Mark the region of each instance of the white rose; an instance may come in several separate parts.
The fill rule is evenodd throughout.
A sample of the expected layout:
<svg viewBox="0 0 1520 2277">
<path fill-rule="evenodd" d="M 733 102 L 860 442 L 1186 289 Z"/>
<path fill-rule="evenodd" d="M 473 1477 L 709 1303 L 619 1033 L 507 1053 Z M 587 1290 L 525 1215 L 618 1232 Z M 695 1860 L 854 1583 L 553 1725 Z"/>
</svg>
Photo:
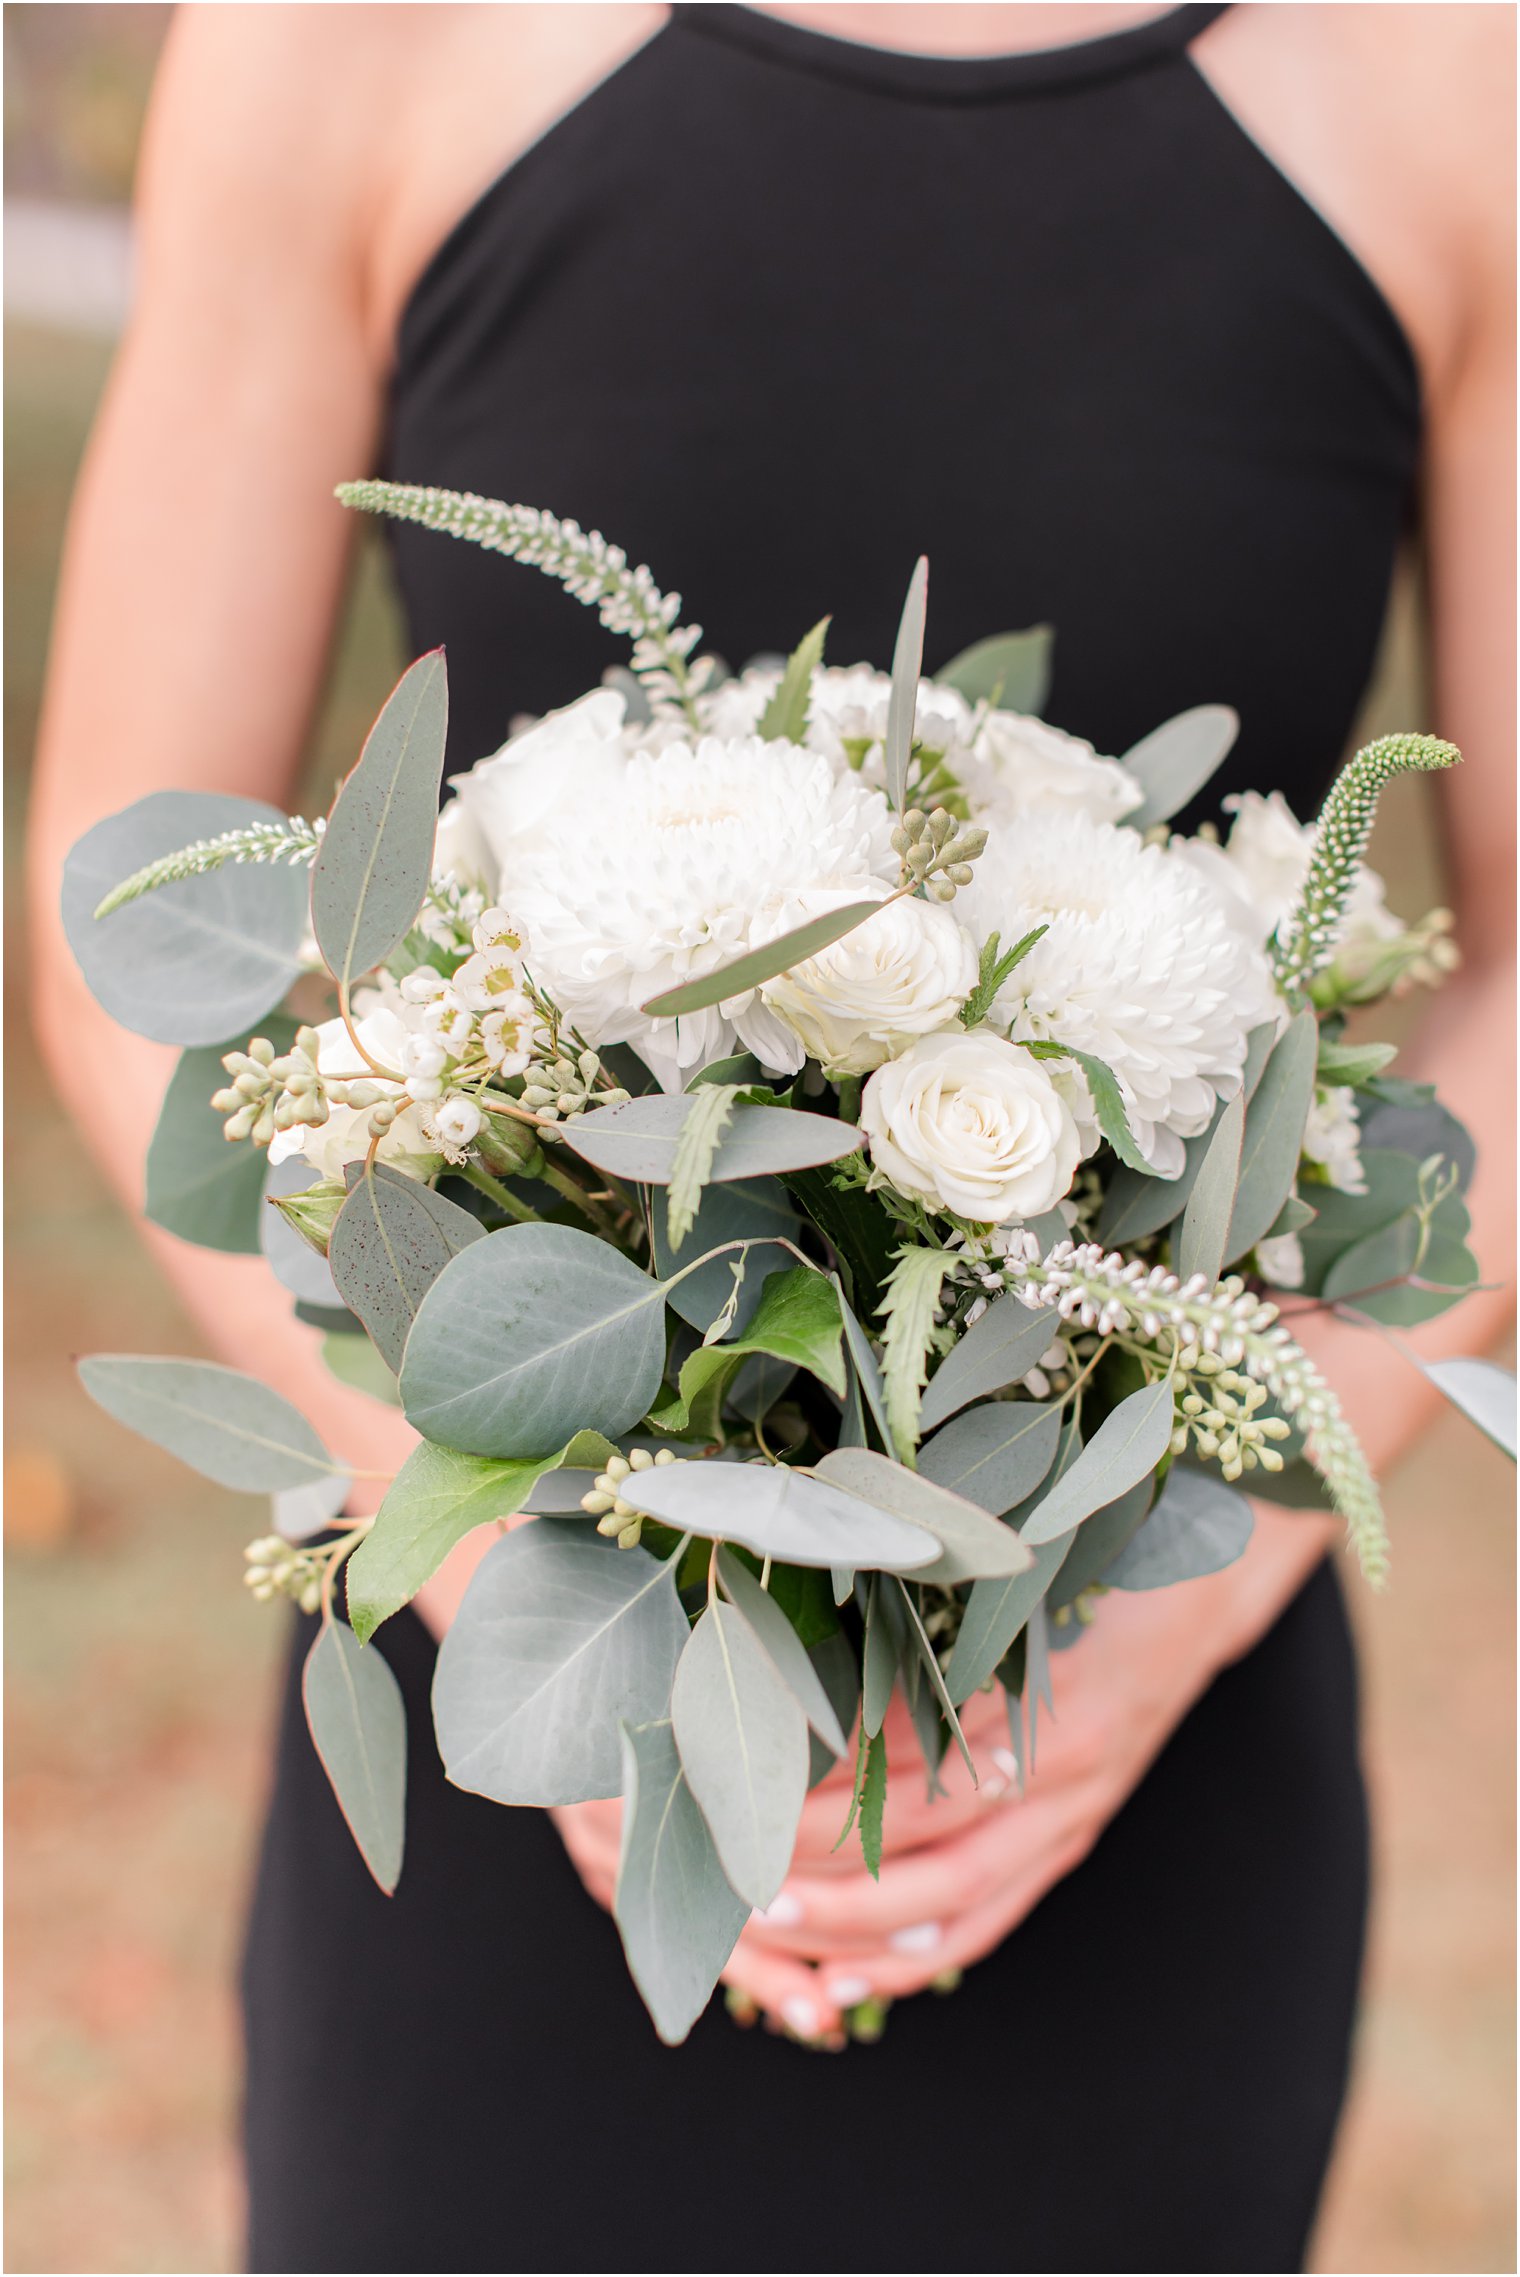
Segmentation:
<svg viewBox="0 0 1520 2277">
<path fill-rule="evenodd" d="M 463 775 L 451 778 L 457 796 L 446 811 L 462 840 L 470 824 L 488 851 L 497 875 L 509 851 L 518 852 L 544 827 L 567 812 L 593 817 L 600 801 L 621 780 L 629 753 L 629 739 L 624 735 L 625 698 L 614 690 L 599 689 L 548 715 Z"/>
<path fill-rule="evenodd" d="M 1078 808 L 1096 819 L 1115 823 L 1144 803 L 1143 787 L 1117 760 L 1099 755 L 1091 744 L 1031 716 L 995 710 L 988 715 L 976 739 L 974 759 L 965 776 L 966 788 L 979 818 L 1007 819 L 1026 812 Z"/>
<path fill-rule="evenodd" d="M 495 866 L 489 846 L 471 805 L 456 795 L 441 807 L 436 835 L 432 867 L 434 875 L 452 875 L 464 889 L 487 890 L 494 875 Z"/>
<path fill-rule="evenodd" d="M 334 1105 L 321 1126 L 296 1125 L 274 1135 L 268 1152 L 271 1165 L 302 1155 L 320 1177 L 342 1184 L 346 1163 L 364 1158 L 371 1143 L 369 1109 Z M 440 1150 L 424 1131 L 422 1110 L 411 1104 L 400 1113 L 379 1144 L 378 1159 L 407 1174 L 426 1179 L 441 1166 Z M 370 1080 L 389 1097 L 398 1096 L 403 1086 L 380 1079 L 354 1045 L 340 1017 L 318 1026 L 318 1064 L 321 1074 L 336 1081 Z M 395 1012 L 381 1005 L 356 1020 L 355 1027 L 362 1046 L 382 1066 L 401 1068 L 410 1031 Z"/>
<path fill-rule="evenodd" d="M 1053 1208 L 1069 1189 L 1080 1157 L 1080 1139 L 1072 1114 L 1040 1064 L 1020 1048 L 984 1030 L 927 1037 L 873 1074 L 866 1085 L 859 1117 L 877 1170 L 900 1193 L 979 1224 L 1037 1217 Z"/>
<path fill-rule="evenodd" d="M 764 1003 L 780 1015 L 826 1072 L 839 1077 L 865 1074 L 954 1019 L 978 978 L 978 957 L 970 936 L 947 908 L 912 897 L 892 903 L 849 934 L 761 988 Z M 853 895 L 836 889 L 799 895 L 800 912 L 788 911 L 789 923 L 798 923 L 845 904 Z"/>
</svg>

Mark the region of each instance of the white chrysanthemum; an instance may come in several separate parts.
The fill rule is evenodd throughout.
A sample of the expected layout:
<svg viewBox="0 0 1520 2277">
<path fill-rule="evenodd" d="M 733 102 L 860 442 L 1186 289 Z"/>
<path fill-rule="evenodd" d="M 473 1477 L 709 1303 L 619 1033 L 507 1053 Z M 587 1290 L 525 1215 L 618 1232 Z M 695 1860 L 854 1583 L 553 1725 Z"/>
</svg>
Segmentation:
<svg viewBox="0 0 1520 2277">
<path fill-rule="evenodd" d="M 1167 849 L 1146 845 L 1134 832 L 1073 812 L 1038 812 L 994 828 L 971 885 L 957 898 L 957 912 L 979 939 L 996 929 L 1008 945 L 1042 923 L 1049 928 L 1011 975 L 994 1015 L 1019 1040 L 1053 1039 L 1106 1061 L 1120 1084 L 1134 1137 L 1159 1176 L 1177 1176 L 1184 1165 L 1183 1140 L 1206 1129 L 1218 1097 L 1231 1095 L 1239 1085 L 1248 1030 L 1273 1014 L 1275 1000 L 1265 959 L 1244 937 L 1202 875 Z M 1071 1083 L 1090 1146 L 1098 1131 L 1084 1086 Z M 1052 1075 L 1061 1083 L 1061 1063 L 1050 1062 Z"/>
<path fill-rule="evenodd" d="M 527 959 L 535 978 L 594 1046 L 631 1042 L 665 1085 L 678 1087 L 687 1072 L 743 1045 L 770 1067 L 796 1065 L 796 1039 L 753 991 L 681 1020 L 653 1021 L 639 1009 L 647 999 L 716 968 L 801 919 L 796 897 L 818 887 L 857 888 L 864 899 L 898 876 L 885 799 L 851 775 L 840 775 L 822 756 L 781 741 L 706 739 L 633 756 L 602 775 L 594 802 L 575 799 L 541 812 L 530 836 L 500 844 L 499 894 L 527 929 Z"/>
<path fill-rule="evenodd" d="M 812 676 L 805 743 L 840 765 L 863 771 L 868 779 L 879 781 L 891 688 L 890 676 L 866 665 L 819 668 Z M 714 734 L 730 737 L 754 733 L 781 678 L 780 668 L 760 665 L 719 688 L 703 703 L 704 723 Z M 914 736 L 926 746 L 954 758 L 966 750 L 973 717 L 970 705 L 954 690 L 924 679 L 919 682 Z"/>
</svg>

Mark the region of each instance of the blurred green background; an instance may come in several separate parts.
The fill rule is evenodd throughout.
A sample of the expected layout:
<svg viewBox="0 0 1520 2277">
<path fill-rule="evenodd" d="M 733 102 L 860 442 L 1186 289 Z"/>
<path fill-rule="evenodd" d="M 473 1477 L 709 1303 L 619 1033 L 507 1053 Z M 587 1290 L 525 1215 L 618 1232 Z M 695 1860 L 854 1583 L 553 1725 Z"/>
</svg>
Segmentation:
<svg viewBox="0 0 1520 2277">
<path fill-rule="evenodd" d="M 51 601 L 70 486 L 110 355 L 109 340 L 8 318 L 6 344 L 5 778 L 7 870 L 9 1436 L 6 1457 L 8 2143 L 6 2267 L 18 2271 L 200 2271 L 238 2266 L 241 2212 L 235 2145 L 238 2062 L 233 1977 L 271 1729 L 280 1615 L 251 1605 L 239 1585 L 241 1543 L 263 1523 L 260 1511 L 123 1437 L 77 1391 L 68 1360 L 80 1348 L 195 1349 L 195 1339 L 50 1098 L 27 1026 L 27 958 L 16 878 Z M 1450 1418 L 1389 1483 L 1397 1578 L 1383 1601 L 1351 1592 L 1363 1646 L 1379 1873 L 1371 1969 L 1352 2101 L 1314 2253 L 1319 2271 L 1513 2271 L 1513 1475 L 1499 1457 Z M 170 10 L 156 6 L 11 6 L 4 10 L 7 198 L 106 208 L 128 195 L 144 96 Z M 401 658 L 383 570 L 373 547 L 362 555 L 311 763 L 315 782 L 349 765 Z M 1395 907 L 1412 917 L 1440 895 L 1425 785 L 1404 783 L 1374 847 Z M 1423 716 L 1413 576 L 1402 581 L 1367 725 L 1412 726 Z"/>
</svg>

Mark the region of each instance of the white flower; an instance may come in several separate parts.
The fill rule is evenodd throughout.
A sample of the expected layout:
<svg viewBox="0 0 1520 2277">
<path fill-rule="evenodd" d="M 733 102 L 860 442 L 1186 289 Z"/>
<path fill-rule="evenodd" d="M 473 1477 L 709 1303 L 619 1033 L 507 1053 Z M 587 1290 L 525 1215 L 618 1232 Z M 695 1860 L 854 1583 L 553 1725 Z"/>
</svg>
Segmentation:
<svg viewBox="0 0 1520 2277">
<path fill-rule="evenodd" d="M 1305 1156 L 1323 1167 L 1329 1184 L 1343 1192 L 1358 1194 L 1366 1193 L 1366 1179 L 1360 1156 L 1360 1133 L 1355 1093 L 1350 1087 L 1332 1086 L 1318 1089 L 1308 1115 L 1302 1149 Z"/>
<path fill-rule="evenodd" d="M 897 901 L 807 961 L 762 986 L 761 998 L 791 1026 L 808 1053 L 832 1075 L 861 1075 L 906 1049 L 917 1038 L 951 1023 L 978 979 L 976 947 L 949 909 L 912 897 Z M 837 889 L 798 896 L 802 919 L 825 913 L 853 897 Z"/>
<path fill-rule="evenodd" d="M 1016 1039 L 1061 1041 L 1104 1060 L 1118 1079 L 1135 1141 L 1159 1176 L 1176 1177 L 1184 1166 L 1183 1140 L 1207 1128 L 1217 1101 L 1239 1088 L 1247 1032 L 1278 1009 L 1265 959 L 1244 937 L 1201 872 L 1166 848 L 1147 846 L 1133 831 L 1070 812 L 1033 812 L 1012 823 L 997 825 L 956 905 L 979 938 L 996 929 L 1007 946 L 1040 924 L 1049 928 L 1011 975 L 993 1015 Z M 1089 1146 L 1099 1138 L 1084 1081 L 1051 1062 L 1055 1080 L 1077 1108 Z"/>
<path fill-rule="evenodd" d="M 882 752 L 891 688 L 891 676 L 864 664 L 850 667 L 822 667 L 811 678 L 805 745 L 831 759 L 836 766 L 864 772 L 873 782 L 881 780 Z M 704 725 L 715 735 L 732 738 L 754 733 L 782 677 L 780 667 L 758 666 L 716 689 L 703 703 Z M 971 707 L 955 690 L 921 678 L 916 705 L 915 736 L 925 747 L 950 756 L 965 752 L 973 719 Z M 959 772 L 954 755 L 949 763 Z"/>
<path fill-rule="evenodd" d="M 1081 1154 L 1080 1137 L 1070 1112 L 1041 1065 L 1023 1051 L 984 1030 L 927 1037 L 876 1071 L 866 1084 L 859 1116 L 877 1172 L 900 1193 L 980 1224 L 1038 1216 L 1052 1208 L 1069 1189 Z"/>
<path fill-rule="evenodd" d="M 429 1125 L 452 1159 L 459 1159 L 478 1135 L 483 1121 L 482 1109 L 464 1093 L 452 1093 L 433 1110 Z"/>
<path fill-rule="evenodd" d="M 441 806 L 431 866 L 435 877 L 452 877 L 463 889 L 479 891 L 488 883 L 493 865 L 488 844 L 475 818 L 471 805 L 456 795 Z"/>
<path fill-rule="evenodd" d="M 970 760 L 956 769 L 978 822 L 1007 819 L 1035 810 L 1078 808 L 1098 819 L 1116 822 L 1143 804 L 1144 790 L 1119 761 L 1099 755 L 1091 744 L 1035 718 L 1006 711 L 991 711 L 978 732 Z"/>
<path fill-rule="evenodd" d="M 1301 1289 L 1305 1276 L 1305 1262 L 1301 1243 L 1297 1234 L 1290 1233 L 1260 1240 L 1255 1246 L 1255 1258 L 1261 1276 L 1270 1286 L 1282 1289 Z"/>
<path fill-rule="evenodd" d="M 769 1067 L 793 1069 L 802 1059 L 794 1034 L 753 990 L 681 1020 L 653 1020 L 640 1009 L 650 997 L 713 970 L 801 920 L 799 896 L 820 888 L 841 888 L 846 899 L 870 897 L 899 872 L 890 844 L 891 819 L 882 796 L 797 745 L 753 738 L 727 744 L 708 738 L 607 764 L 588 800 L 576 774 L 558 805 L 542 804 L 533 833 L 502 840 L 500 892 L 527 930 L 529 965 L 537 982 L 594 1046 L 630 1041 L 668 1088 L 678 1088 L 686 1072 L 744 1045 Z"/>
<path fill-rule="evenodd" d="M 595 817 L 600 800 L 618 784 L 627 761 L 629 746 L 623 730 L 627 703 L 617 691 L 600 689 L 547 716 L 465 774 L 452 778 L 456 795 L 444 815 L 458 814 L 452 826 L 463 837 L 471 827 L 477 835 L 469 844 L 484 846 L 498 880 L 509 854 L 518 854 L 558 815 L 578 809 L 589 820 Z"/>
<path fill-rule="evenodd" d="M 1265 943 L 1296 904 L 1309 868 L 1315 841 L 1315 827 L 1299 824 L 1279 791 L 1265 796 L 1254 792 L 1232 795 L 1222 803 L 1235 817 L 1226 845 L 1219 847 L 1201 839 L 1173 840 L 1173 849 L 1198 868 L 1227 899 L 1238 924 L 1253 942 Z M 1384 883 L 1376 873 L 1361 864 L 1351 892 L 1341 939 L 1343 946 L 1391 940 L 1402 935 L 1402 924 L 1386 907 Z"/>
<path fill-rule="evenodd" d="M 275 1134 L 268 1151 L 271 1165 L 297 1155 L 303 1156 L 321 1178 L 342 1182 L 346 1163 L 365 1157 L 371 1143 L 369 1109 L 334 1105 L 321 1127 L 296 1125 Z M 439 1148 L 425 1133 L 420 1108 L 406 1106 L 378 1145 L 378 1160 L 418 1178 L 428 1178 L 439 1166 Z M 336 1017 L 318 1026 L 318 1066 L 323 1077 L 338 1081 L 370 1080 L 387 1098 L 401 1095 L 401 1084 L 378 1077 L 350 1038 L 342 1020 Z M 381 1065 L 400 1070 L 410 1033 L 397 1013 L 385 1005 L 377 1005 L 355 1020 L 356 1033 L 364 1049 Z"/>
</svg>

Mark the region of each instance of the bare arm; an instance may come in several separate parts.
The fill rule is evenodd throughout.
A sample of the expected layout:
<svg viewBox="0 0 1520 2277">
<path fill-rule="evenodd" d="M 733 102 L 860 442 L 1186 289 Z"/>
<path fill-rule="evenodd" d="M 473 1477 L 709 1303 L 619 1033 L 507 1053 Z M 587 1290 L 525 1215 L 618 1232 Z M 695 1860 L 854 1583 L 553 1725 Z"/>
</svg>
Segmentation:
<svg viewBox="0 0 1520 2277">
<path fill-rule="evenodd" d="M 331 486 L 369 463 L 378 419 L 379 375 L 366 340 L 362 246 L 367 160 L 353 120 L 365 105 L 335 99 L 340 76 L 351 94 L 354 53 L 325 52 L 333 10 L 189 9 L 172 30 L 149 124 L 141 178 L 139 299 L 87 454 L 68 531 L 39 751 L 30 861 L 37 1024 L 54 1080 L 113 1184 L 132 1208 L 141 1207 L 143 1162 L 173 1054 L 119 1030 L 88 996 L 58 922 L 58 878 L 68 846 L 95 820 L 160 787 L 203 788 L 287 799 L 296 779 L 341 595 L 351 534 Z M 215 1256 L 148 1229 L 153 1252 L 217 1351 L 293 1396 L 340 1451 L 361 1463 L 395 1465 L 412 1439 L 397 1417 L 331 1379 L 261 1259 Z M 100 1069 L 111 1069 L 110 1123 L 99 1114 Z"/>
</svg>

